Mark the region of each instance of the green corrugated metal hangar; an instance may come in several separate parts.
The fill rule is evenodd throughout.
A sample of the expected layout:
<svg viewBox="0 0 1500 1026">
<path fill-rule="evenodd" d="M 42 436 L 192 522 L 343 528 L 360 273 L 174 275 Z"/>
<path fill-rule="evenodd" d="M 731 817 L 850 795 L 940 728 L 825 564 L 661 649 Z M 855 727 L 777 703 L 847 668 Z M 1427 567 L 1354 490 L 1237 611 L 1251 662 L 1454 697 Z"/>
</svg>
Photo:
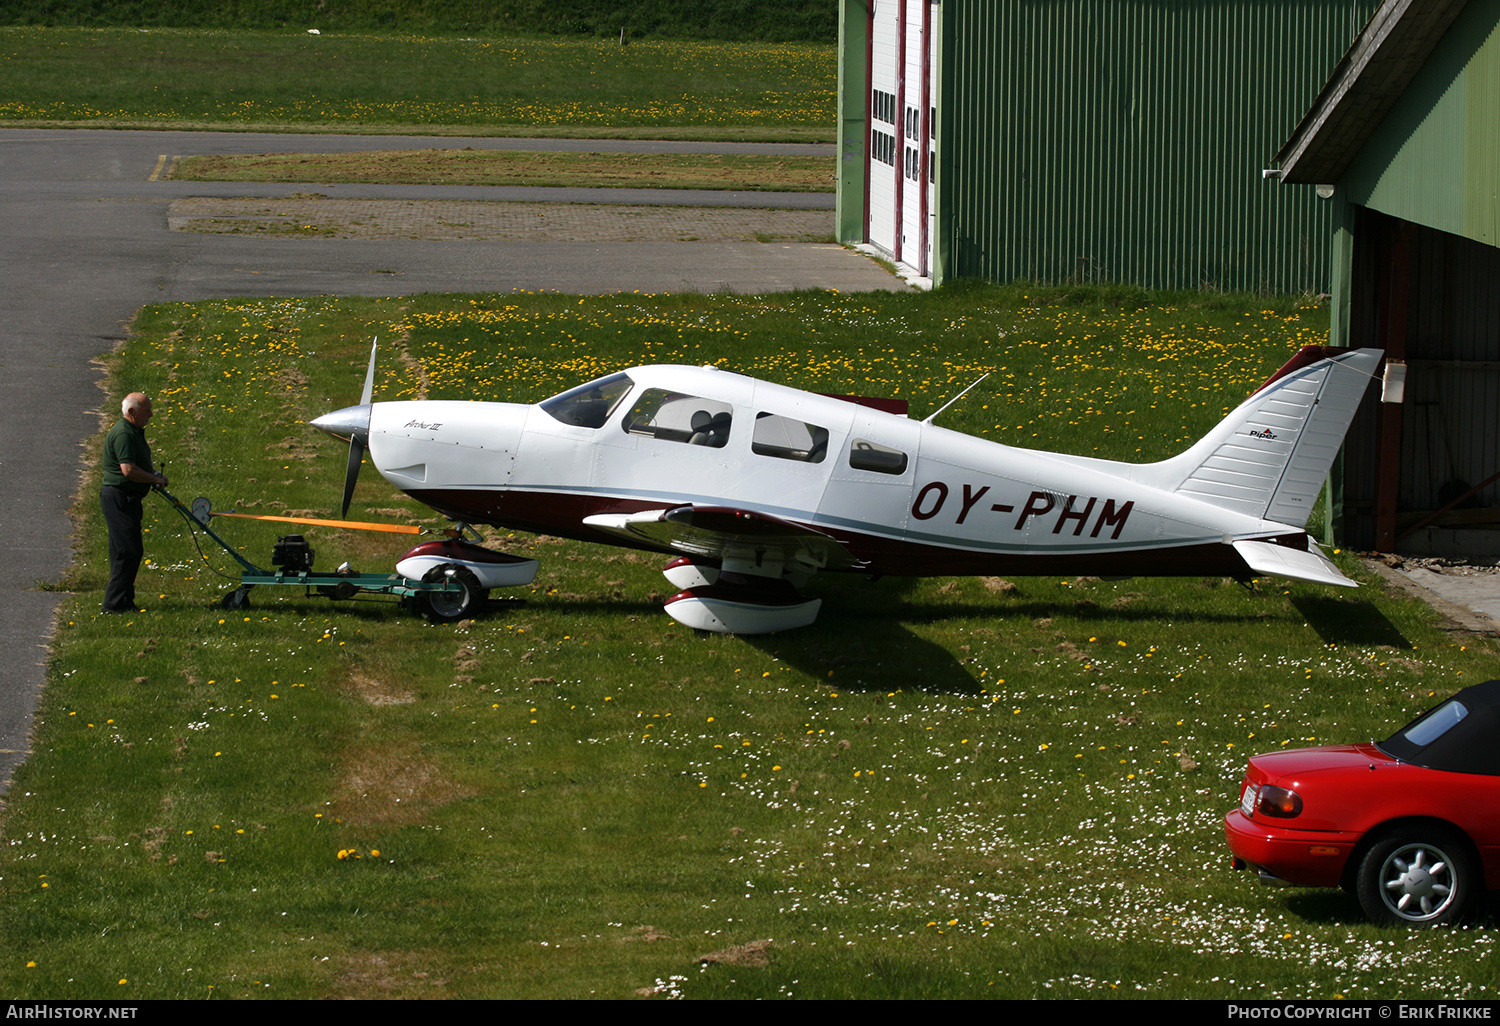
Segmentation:
<svg viewBox="0 0 1500 1026">
<path fill-rule="evenodd" d="M 1152 287 L 1327 292 L 1330 279 L 1328 246 L 1331 204 L 1276 188 L 1259 175 L 1377 4 L 1365 0 L 841 0 L 839 239 L 871 245 L 912 275 L 939 283 L 952 278 L 1125 281 Z"/>
<path fill-rule="evenodd" d="M 1332 341 L 1335 345 L 1380 346 L 1387 352 L 1385 403 L 1372 392 L 1349 434 L 1344 459 L 1343 536 L 1352 546 L 1418 554 L 1500 555 L 1500 352 L 1500 3 L 1488 0 L 1389 0 L 1381 5 L 1277 156 L 1283 184 L 1304 184 L 1330 198 L 1334 215 Z M 1312 194 L 1309 187 L 1281 191 Z"/>
<path fill-rule="evenodd" d="M 937 284 L 956 278 L 1137 283 L 1148 287 L 1332 293 L 1333 345 L 1385 347 L 1394 370 L 1385 389 L 1373 389 L 1349 436 L 1333 517 L 1339 539 L 1354 547 L 1442 555 L 1500 554 L 1500 0 L 841 0 L 838 238 L 886 254 L 908 276 Z"/>
</svg>

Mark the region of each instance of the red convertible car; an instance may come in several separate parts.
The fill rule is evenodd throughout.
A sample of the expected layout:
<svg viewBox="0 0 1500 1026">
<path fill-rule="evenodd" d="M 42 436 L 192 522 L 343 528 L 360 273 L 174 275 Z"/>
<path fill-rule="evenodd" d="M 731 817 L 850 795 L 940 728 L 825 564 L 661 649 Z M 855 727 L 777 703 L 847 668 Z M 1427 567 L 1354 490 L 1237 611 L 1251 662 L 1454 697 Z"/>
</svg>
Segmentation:
<svg viewBox="0 0 1500 1026">
<path fill-rule="evenodd" d="M 1236 869 L 1255 868 L 1264 884 L 1341 887 L 1356 894 L 1367 916 L 1379 922 L 1422 926 L 1458 921 L 1488 888 L 1500 888 L 1500 679 L 1465 688 L 1381 742 L 1281 751 L 1251 757 L 1242 786 L 1240 806 L 1226 816 L 1225 831 Z"/>
</svg>

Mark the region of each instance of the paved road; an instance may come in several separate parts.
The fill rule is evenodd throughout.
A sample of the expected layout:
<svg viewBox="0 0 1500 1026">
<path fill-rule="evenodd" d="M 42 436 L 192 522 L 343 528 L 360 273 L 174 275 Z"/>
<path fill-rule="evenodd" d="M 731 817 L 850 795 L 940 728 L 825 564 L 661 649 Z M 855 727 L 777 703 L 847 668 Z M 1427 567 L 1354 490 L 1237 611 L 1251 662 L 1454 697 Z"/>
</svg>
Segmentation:
<svg viewBox="0 0 1500 1026">
<path fill-rule="evenodd" d="M 166 211 L 172 200 L 195 195 L 283 196 L 299 187 L 150 181 L 162 155 L 249 152 L 317 152 L 424 147 L 821 153 L 832 147 L 589 141 L 30 130 L 0 131 L 0 364 L 7 400 L 0 415 L 0 640 L 9 656 L 0 667 L 0 792 L 22 756 L 42 678 L 43 648 L 57 604 L 56 595 L 35 589 L 35 583 L 57 579 L 70 559 L 67 510 L 93 455 L 79 444 L 97 430 L 104 400 L 92 360 L 123 339 L 128 320 L 144 302 L 252 295 L 394 295 L 430 291 L 502 291 L 543 288 L 571 292 L 725 290 L 746 292 L 824 286 L 847 291 L 904 287 L 863 257 L 829 245 L 671 242 L 613 245 L 594 242 L 264 238 L 169 230 Z M 466 199 L 832 207 L 830 195 L 350 186 L 316 186 L 331 197 Z"/>
</svg>

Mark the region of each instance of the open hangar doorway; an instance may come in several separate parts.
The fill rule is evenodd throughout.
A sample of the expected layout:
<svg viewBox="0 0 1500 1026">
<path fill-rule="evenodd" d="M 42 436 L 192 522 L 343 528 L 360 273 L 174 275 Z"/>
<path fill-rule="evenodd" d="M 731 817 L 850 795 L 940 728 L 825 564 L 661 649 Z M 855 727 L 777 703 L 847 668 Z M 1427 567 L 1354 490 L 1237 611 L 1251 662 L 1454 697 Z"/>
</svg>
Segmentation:
<svg viewBox="0 0 1500 1026">
<path fill-rule="evenodd" d="M 1349 301 L 1349 338 L 1358 344 L 1384 347 L 1389 367 L 1386 388 L 1371 388 L 1347 437 L 1343 464 L 1342 539 L 1349 547 L 1405 554 L 1480 559 L 1500 558 L 1500 248 L 1356 206 L 1353 211 L 1353 246 Z"/>
</svg>

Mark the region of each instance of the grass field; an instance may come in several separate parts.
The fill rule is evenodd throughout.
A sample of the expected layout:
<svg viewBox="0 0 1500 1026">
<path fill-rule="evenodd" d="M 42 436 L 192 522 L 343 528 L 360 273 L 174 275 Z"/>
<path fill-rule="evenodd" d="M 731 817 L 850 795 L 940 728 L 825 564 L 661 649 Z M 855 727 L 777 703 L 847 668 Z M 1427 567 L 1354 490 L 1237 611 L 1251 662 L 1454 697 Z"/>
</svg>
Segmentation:
<svg viewBox="0 0 1500 1026">
<path fill-rule="evenodd" d="M 168 177 L 181 180 L 331 183 L 383 183 L 694 189 L 832 192 L 835 163 L 833 158 L 720 154 L 658 154 L 467 150 L 380 151 L 328 154 L 285 153 L 196 156 L 179 162 Z"/>
<path fill-rule="evenodd" d="M 629 46 L 593 39 L 472 38 L 447 35 L 361 35 L 159 29 L 77 29 L 0 27 L 0 124 L 275 131 L 390 132 L 495 135 L 833 141 L 836 61 L 832 45 L 671 42 L 644 42 Z"/>
<path fill-rule="evenodd" d="M 1371 928 L 1342 893 L 1268 891 L 1229 871 L 1221 826 L 1249 753 L 1380 735 L 1467 681 L 1495 676 L 1495 643 L 1445 635 L 1429 610 L 1370 584 L 1355 594 L 1264 581 L 1252 589 L 1217 579 L 814 579 L 825 608 L 816 627 L 761 639 L 693 635 L 661 613 L 660 556 L 491 531 L 495 544 L 544 562 L 524 608 L 496 608 L 467 625 L 431 627 L 376 601 L 339 604 L 260 590 L 244 614 L 216 608 L 229 583 L 211 574 L 172 512 L 150 499 L 143 614 L 99 617 L 105 544 L 90 486 L 79 503 L 81 533 L 32 752 L 9 793 L 0 870 L 0 990 L 13 999 L 272 997 L 1036 997 L 1272 998 L 1494 997 L 1493 907 L 1470 929 L 1403 933 Z M 345 454 L 305 422 L 357 397 L 371 334 L 383 338 L 376 396 L 534 400 L 599 373 L 640 362 L 712 363 L 817 390 L 907 397 L 921 417 L 987 369 L 993 375 L 941 421 L 997 441 L 1145 460 L 1180 451 L 1302 344 L 1323 338 L 1327 313 L 1291 299 L 971 287 L 890 296 L 432 296 L 398 300 L 247 300 L 147 307 L 111 368 L 114 392 L 143 387 L 160 400 L 149 434 L 179 493 L 254 512 L 333 511 Z M 310 527 L 320 567 L 389 568 L 402 542 Z M 367 472 L 353 515 L 439 524 Z M 265 560 L 277 528 L 241 521 L 224 528 L 252 559 Z"/>
<path fill-rule="evenodd" d="M 691 39 L 833 42 L 837 35 L 837 3 L 830 0 L 696 0 L 688 5 L 670 0 L 357 0 L 341 0 L 335 3 L 309 3 L 304 0 L 236 0 L 232 3 L 206 4 L 196 0 L 9 0 L 0 11 L 0 24 L 137 27 L 188 27 L 204 29 L 318 29 L 323 32 L 372 31 L 435 31 L 462 34 L 600 35 L 614 38 L 625 28 L 631 38 L 660 37 Z"/>
</svg>

